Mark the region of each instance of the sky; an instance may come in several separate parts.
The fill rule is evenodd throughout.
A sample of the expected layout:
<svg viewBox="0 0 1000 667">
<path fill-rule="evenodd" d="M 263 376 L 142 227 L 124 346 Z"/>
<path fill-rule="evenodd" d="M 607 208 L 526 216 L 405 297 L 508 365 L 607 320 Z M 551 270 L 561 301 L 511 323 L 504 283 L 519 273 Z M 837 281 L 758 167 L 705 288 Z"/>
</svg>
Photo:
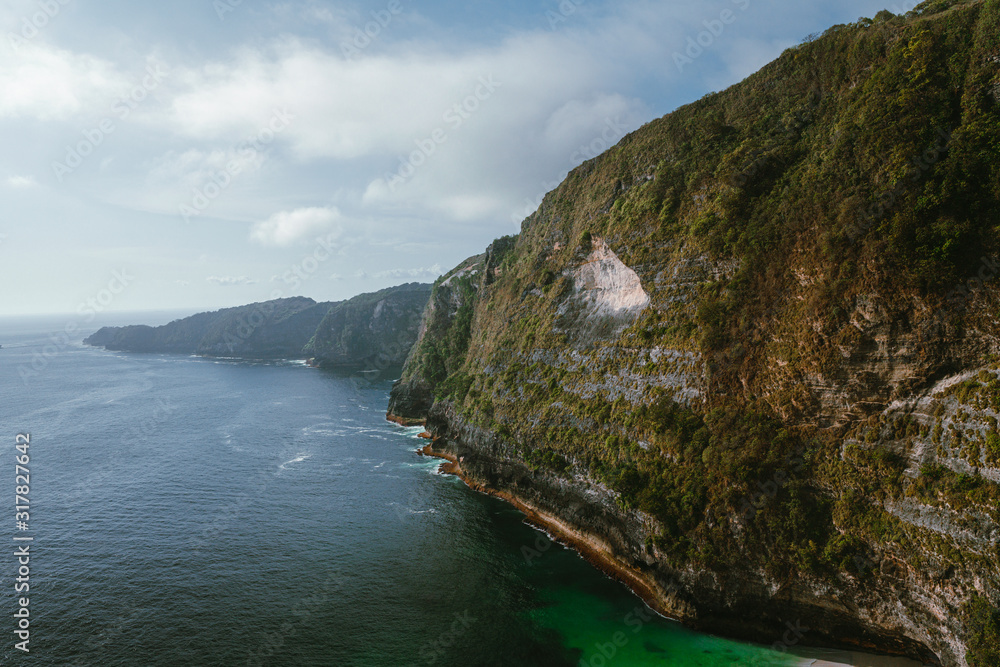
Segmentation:
<svg viewBox="0 0 1000 667">
<path fill-rule="evenodd" d="M 106 316 L 129 311 L 214 309 L 293 295 L 333 301 L 407 282 L 430 282 L 500 236 L 517 233 L 521 222 L 573 167 L 599 154 L 642 125 L 696 99 L 738 82 L 813 33 L 888 9 L 902 14 L 916 3 L 886 4 L 886 0 L 661 0 L 464 0 L 376 0 L 369 2 L 194 0 L 148 3 L 120 0 L 6 0 L 0 7 L 0 275 L 3 286 L 0 315 L 71 313 Z"/>
</svg>

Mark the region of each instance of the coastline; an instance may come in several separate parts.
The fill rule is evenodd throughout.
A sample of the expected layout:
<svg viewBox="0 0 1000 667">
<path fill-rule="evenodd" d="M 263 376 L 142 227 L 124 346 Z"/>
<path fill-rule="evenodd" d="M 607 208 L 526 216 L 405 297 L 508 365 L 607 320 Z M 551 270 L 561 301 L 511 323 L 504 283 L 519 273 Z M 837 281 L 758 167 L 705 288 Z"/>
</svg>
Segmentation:
<svg viewBox="0 0 1000 667">
<path fill-rule="evenodd" d="M 470 489 L 505 501 L 523 513 L 527 523 L 550 534 L 555 540 L 573 549 L 589 563 L 611 578 L 625 585 L 656 613 L 664 618 L 679 622 L 683 620 L 670 613 L 658 599 L 659 586 L 643 577 L 641 573 L 623 564 L 611 555 L 609 548 L 598 540 L 573 529 L 558 518 L 531 505 L 511 494 L 488 487 L 470 479 L 461 468 L 461 461 L 451 454 L 434 451 L 432 442 L 418 450 L 418 454 L 444 460 L 440 472 L 458 476 Z M 420 434 L 425 438 L 430 434 Z"/>
<path fill-rule="evenodd" d="M 417 455 L 442 459 L 440 472 L 458 477 L 470 489 L 505 501 L 524 514 L 526 523 L 549 534 L 554 540 L 575 551 L 591 565 L 612 579 L 626 586 L 657 614 L 668 620 L 683 624 L 683 620 L 670 612 L 660 601 L 660 596 L 666 597 L 667 592 L 634 569 L 620 562 L 600 540 L 569 527 L 565 522 L 509 493 L 497 490 L 472 480 L 461 467 L 462 460 L 452 454 L 434 450 L 434 437 L 426 431 L 417 436 L 431 442 L 416 450 Z M 862 653 L 857 651 L 803 647 L 797 650 L 793 648 L 787 652 L 799 658 L 803 667 L 929 667 L 921 662 L 903 657 Z"/>
<path fill-rule="evenodd" d="M 387 413 L 385 419 L 390 422 L 404 427 L 425 426 L 426 424 L 426 419 L 411 419 L 400 417 L 390 413 Z"/>
</svg>

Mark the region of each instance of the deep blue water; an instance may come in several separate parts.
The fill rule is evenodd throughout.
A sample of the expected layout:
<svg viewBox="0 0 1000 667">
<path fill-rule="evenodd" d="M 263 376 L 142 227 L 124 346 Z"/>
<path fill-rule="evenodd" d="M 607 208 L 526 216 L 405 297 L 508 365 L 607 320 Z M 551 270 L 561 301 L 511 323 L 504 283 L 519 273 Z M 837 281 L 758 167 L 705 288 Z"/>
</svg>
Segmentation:
<svg viewBox="0 0 1000 667">
<path fill-rule="evenodd" d="M 521 548 L 538 546 L 541 534 L 523 523 L 521 514 L 502 502 L 471 491 L 455 478 L 437 474 L 438 462 L 416 456 L 418 429 L 404 429 L 383 420 L 390 383 L 366 384 L 294 363 L 247 363 L 178 356 L 110 353 L 81 345 L 84 330 L 65 345 L 52 342 L 48 333 L 62 330 L 65 320 L 0 320 L 0 442 L 0 493 L 14 497 L 15 434 L 30 433 L 30 531 L 16 531 L 13 506 L 0 526 L 3 582 L 2 664 L 59 665 L 463 665 L 587 665 L 747 665 L 788 664 L 782 653 L 692 633 L 651 613 L 630 591 L 603 576 L 571 551 L 554 544 L 529 563 Z M 15 650 L 14 540 L 30 535 L 30 654 Z"/>
</svg>

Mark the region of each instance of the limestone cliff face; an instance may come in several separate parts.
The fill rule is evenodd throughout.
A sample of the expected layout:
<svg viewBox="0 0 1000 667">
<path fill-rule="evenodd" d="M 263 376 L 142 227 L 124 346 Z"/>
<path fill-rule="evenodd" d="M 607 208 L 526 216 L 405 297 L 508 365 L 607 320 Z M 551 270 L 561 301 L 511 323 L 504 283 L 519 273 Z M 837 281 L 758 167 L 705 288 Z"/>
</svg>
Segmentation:
<svg viewBox="0 0 1000 667">
<path fill-rule="evenodd" d="M 696 627 L 768 642 L 781 640 L 787 620 L 812 628 L 802 642 L 858 646 L 961 667 L 1000 664 L 1000 289 L 1000 110 L 994 93 L 1000 79 L 1000 1 L 924 3 L 904 18 L 882 13 L 798 47 L 737 86 L 655 121 L 575 170 L 524 223 L 517 239 L 503 238 L 436 286 L 401 380 L 391 391 L 390 417 L 427 423 L 437 451 L 460 458 L 460 470 L 473 483 L 520 500 L 592 544 L 623 572 L 652 592 L 658 607 Z"/>
</svg>

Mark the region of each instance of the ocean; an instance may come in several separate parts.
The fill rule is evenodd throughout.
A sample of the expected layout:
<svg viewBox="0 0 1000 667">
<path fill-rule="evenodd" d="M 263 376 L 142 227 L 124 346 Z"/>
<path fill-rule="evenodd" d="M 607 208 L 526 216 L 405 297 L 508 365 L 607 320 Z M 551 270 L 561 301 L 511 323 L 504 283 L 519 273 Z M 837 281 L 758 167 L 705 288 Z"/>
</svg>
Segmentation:
<svg viewBox="0 0 1000 667">
<path fill-rule="evenodd" d="M 2 665 L 185 665 L 496 666 L 593 667 L 663 665 L 694 667 L 814 664 L 792 644 L 766 648 L 695 633 L 653 613 L 634 594 L 523 521 L 523 515 L 509 505 L 468 489 L 459 479 L 438 473 L 440 461 L 417 456 L 419 430 L 384 421 L 390 381 L 371 383 L 289 362 L 262 363 L 150 354 L 111 353 L 80 343 L 97 325 L 84 323 L 71 337 L 56 336 L 73 318 L 0 319 L 0 399 L 6 496 L 27 507 L 28 518 L 18 527 L 12 505 L 0 537 L 8 546 L 0 560 L 3 582 Z M 14 480 L 18 456 L 30 479 Z M 30 434 L 30 446 L 17 451 L 17 434 Z M 826 652 L 820 657 L 844 661 L 845 654 Z M 856 656 L 853 664 L 884 664 Z"/>
</svg>

